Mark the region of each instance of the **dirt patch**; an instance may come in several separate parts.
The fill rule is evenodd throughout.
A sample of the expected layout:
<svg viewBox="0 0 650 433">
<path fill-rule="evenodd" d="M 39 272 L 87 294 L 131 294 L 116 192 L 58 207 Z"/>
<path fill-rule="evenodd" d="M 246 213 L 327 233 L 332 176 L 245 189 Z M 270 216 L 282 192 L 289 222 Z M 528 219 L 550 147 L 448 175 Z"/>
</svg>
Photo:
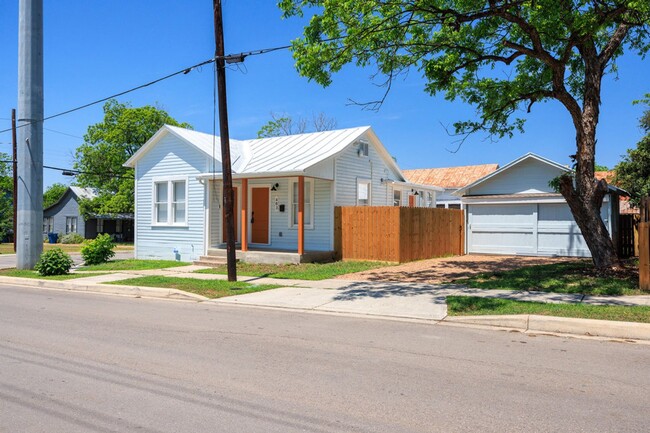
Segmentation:
<svg viewBox="0 0 650 433">
<path fill-rule="evenodd" d="M 426 283 L 436 284 L 453 282 L 458 279 L 467 277 L 481 273 L 512 270 L 521 267 L 587 259 L 513 256 L 471 255 L 458 256 L 425 260 L 407 263 L 396 266 L 379 268 L 371 270 L 339 276 L 339 279 L 361 280 L 368 281 L 392 281 Z"/>
</svg>

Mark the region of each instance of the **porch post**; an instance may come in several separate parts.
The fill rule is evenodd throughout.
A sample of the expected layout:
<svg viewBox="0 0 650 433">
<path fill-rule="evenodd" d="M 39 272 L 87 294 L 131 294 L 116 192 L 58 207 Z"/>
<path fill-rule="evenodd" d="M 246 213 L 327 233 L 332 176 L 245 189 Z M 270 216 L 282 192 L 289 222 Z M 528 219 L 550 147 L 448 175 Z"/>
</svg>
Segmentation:
<svg viewBox="0 0 650 433">
<path fill-rule="evenodd" d="M 248 194 L 248 179 L 242 179 L 242 188 L 241 219 L 241 251 L 248 251 L 247 236 L 247 231 L 248 223 L 247 216 Z"/>
<path fill-rule="evenodd" d="M 298 179 L 298 254 L 303 256 L 304 252 L 304 199 L 305 201 L 304 192 L 304 176 L 299 176 Z"/>
</svg>

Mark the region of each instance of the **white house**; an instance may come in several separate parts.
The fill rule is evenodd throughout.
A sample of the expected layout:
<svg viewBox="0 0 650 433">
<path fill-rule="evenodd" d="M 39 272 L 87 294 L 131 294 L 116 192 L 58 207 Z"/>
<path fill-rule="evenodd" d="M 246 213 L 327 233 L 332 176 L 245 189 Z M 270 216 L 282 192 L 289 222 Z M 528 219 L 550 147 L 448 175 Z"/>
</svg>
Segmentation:
<svg viewBox="0 0 650 433">
<path fill-rule="evenodd" d="M 278 256 L 266 252 L 283 252 L 282 261 L 296 262 L 332 256 L 334 240 L 334 206 L 417 206 L 436 207 L 436 195 L 443 188 L 408 183 L 395 162 L 370 127 L 355 128 L 244 141 L 231 140 L 230 146 L 235 193 L 236 233 L 239 258 L 249 261 L 278 261 Z M 161 258 L 188 261 L 210 254 L 218 255 L 225 243 L 223 226 L 221 161 L 219 137 L 182 128 L 165 125 L 124 164 L 135 169 L 135 210 L 136 216 L 135 239 L 135 257 L 140 258 Z"/>
<path fill-rule="evenodd" d="M 564 198 L 549 186 L 549 181 L 571 170 L 567 167 L 532 153 L 528 153 L 493 172 L 458 190 L 454 194 L 460 197 L 466 212 L 466 252 L 472 253 L 513 254 L 536 256 L 568 256 L 589 257 L 591 254 Z M 626 192 L 610 185 L 610 193 L 605 197 L 600 215 L 616 243 L 618 228 L 618 195 Z"/>
</svg>

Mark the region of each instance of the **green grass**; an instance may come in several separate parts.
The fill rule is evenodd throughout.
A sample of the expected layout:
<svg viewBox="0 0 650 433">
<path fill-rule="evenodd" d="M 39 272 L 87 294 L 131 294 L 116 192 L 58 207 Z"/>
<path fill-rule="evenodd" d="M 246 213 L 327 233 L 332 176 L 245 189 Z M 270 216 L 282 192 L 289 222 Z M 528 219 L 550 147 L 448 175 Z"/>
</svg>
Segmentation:
<svg viewBox="0 0 650 433">
<path fill-rule="evenodd" d="M 44 276 L 40 275 L 37 271 L 29 270 L 18 270 L 13 268 L 11 269 L 6 269 L 0 270 L 0 276 L 14 277 L 25 278 L 42 279 L 51 280 L 65 280 L 90 277 L 92 276 L 103 275 L 106 273 L 79 274 L 68 274 L 52 276 Z"/>
<path fill-rule="evenodd" d="M 210 298 L 218 298 L 227 296 L 257 292 L 282 287 L 278 285 L 255 285 L 243 282 L 229 282 L 225 280 L 201 280 L 190 278 L 151 276 L 140 277 L 105 283 L 108 284 L 138 286 L 168 288 L 177 289 L 201 295 Z"/>
<path fill-rule="evenodd" d="M 190 263 L 166 260 L 150 260 L 128 259 L 123 260 L 113 260 L 99 265 L 85 266 L 79 268 L 80 271 L 110 271 L 133 270 L 140 270 L 159 269 L 189 265 Z"/>
<path fill-rule="evenodd" d="M 326 279 L 341 275 L 394 265 L 394 263 L 382 262 L 354 261 L 339 261 L 330 263 L 311 263 L 276 265 L 259 264 L 245 263 L 241 262 L 237 264 L 237 273 L 246 276 L 265 277 L 284 279 L 319 280 Z M 227 274 L 227 269 L 225 265 L 217 267 L 198 271 L 200 273 L 223 274 Z"/>
<path fill-rule="evenodd" d="M 535 302 L 527 302 L 501 299 L 464 296 L 447 296 L 448 315 L 453 316 L 486 315 L 502 315 L 531 314 L 562 317 L 623 321 L 650 323 L 650 307 L 644 306 L 602 306 L 582 304 L 555 304 Z"/>
<path fill-rule="evenodd" d="M 567 262 L 545 265 L 530 266 L 508 271 L 485 273 L 468 278 L 458 279 L 453 283 L 466 285 L 473 288 L 539 291 L 561 293 L 598 295 L 635 295 L 644 294 L 638 288 L 638 274 L 632 271 L 615 277 L 603 277 L 595 275 L 593 265 L 588 260 L 578 262 Z"/>
</svg>

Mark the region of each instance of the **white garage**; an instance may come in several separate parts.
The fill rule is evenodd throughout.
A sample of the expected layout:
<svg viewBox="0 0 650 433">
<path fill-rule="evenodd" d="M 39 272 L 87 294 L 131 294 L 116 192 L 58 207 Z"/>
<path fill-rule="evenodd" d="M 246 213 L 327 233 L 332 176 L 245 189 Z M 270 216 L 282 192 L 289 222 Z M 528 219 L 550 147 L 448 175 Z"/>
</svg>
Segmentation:
<svg viewBox="0 0 650 433">
<path fill-rule="evenodd" d="M 547 182 L 570 169 L 559 164 L 533 154 L 527 154 L 487 176 L 459 190 L 455 194 L 459 195 L 466 211 L 466 252 L 474 253 L 543 256 L 566 256 L 589 257 L 590 253 L 566 202 L 560 194 L 556 193 L 549 186 Z M 609 194 L 605 199 L 600 215 L 611 233 L 617 222 L 612 220 L 612 215 L 616 218 L 618 211 L 616 205 L 613 213 Z M 618 205 L 618 197 L 614 202 Z"/>
</svg>

